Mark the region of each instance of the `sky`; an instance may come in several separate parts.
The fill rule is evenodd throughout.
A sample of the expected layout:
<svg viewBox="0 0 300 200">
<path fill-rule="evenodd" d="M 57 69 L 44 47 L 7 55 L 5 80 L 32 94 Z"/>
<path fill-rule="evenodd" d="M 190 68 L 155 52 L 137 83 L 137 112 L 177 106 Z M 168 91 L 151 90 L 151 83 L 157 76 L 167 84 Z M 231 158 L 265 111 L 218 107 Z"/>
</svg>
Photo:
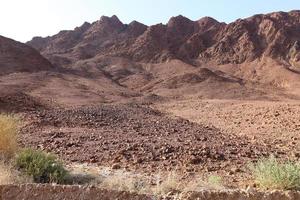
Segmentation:
<svg viewBox="0 0 300 200">
<path fill-rule="evenodd" d="M 151 25 L 159 23 L 167 23 L 170 17 L 181 14 L 193 20 L 197 20 L 205 16 L 209 16 L 223 22 L 229 23 L 239 18 L 243 18 L 251 16 L 255 14 L 281 11 L 300 10 L 300 0 L 0 0 L 0 35 L 14 39 L 23 42 L 30 40 L 35 36 L 47 36 L 56 34 L 61 30 L 71 30 L 78 26 L 82 25 L 85 21 L 90 22 L 97 21 L 102 15 L 111 16 L 116 14 L 123 23 L 129 23 L 134 20 L 138 21 L 147 25 Z"/>
</svg>

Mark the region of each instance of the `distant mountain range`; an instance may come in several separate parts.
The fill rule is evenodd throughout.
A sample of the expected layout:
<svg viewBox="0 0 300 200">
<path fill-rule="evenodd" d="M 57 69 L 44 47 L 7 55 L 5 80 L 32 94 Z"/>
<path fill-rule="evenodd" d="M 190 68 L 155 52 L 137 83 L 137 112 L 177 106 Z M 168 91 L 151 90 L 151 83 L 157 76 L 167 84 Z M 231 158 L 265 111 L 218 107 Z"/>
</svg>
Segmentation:
<svg viewBox="0 0 300 200">
<path fill-rule="evenodd" d="M 277 12 L 264 15 L 257 15 L 244 19 L 239 19 L 232 23 L 226 24 L 209 17 L 205 17 L 197 21 L 193 21 L 183 16 L 172 17 L 167 24 L 159 24 L 150 26 L 134 21 L 129 24 L 124 24 L 115 16 L 109 17 L 103 16 L 100 20 L 93 23 L 85 23 L 81 26 L 69 31 L 62 31 L 55 35 L 46 38 L 35 37 L 25 45 L 6 38 L 0 37 L 0 66 L 2 75 L 17 72 L 55 71 L 55 73 L 69 73 L 89 79 L 105 80 L 121 90 L 125 90 L 123 96 L 129 91 L 138 96 L 150 93 L 163 96 L 197 95 L 204 98 L 216 97 L 221 98 L 240 98 L 252 96 L 256 98 L 278 91 L 284 91 L 286 98 L 300 98 L 300 11 L 292 11 L 290 12 Z"/>
<path fill-rule="evenodd" d="M 193 64 L 208 62 L 213 61 L 217 64 L 238 64 L 268 57 L 284 61 L 288 63 L 292 66 L 298 61 L 300 57 L 297 51 L 300 46 L 300 37 L 299 33 L 300 29 L 300 11 L 292 11 L 288 13 L 282 12 L 278 12 L 265 15 L 258 15 L 245 19 L 241 19 L 229 24 L 221 23 L 211 18 L 207 17 L 201 19 L 197 21 L 192 21 L 182 16 L 172 17 L 166 25 L 160 24 L 152 26 L 147 26 L 138 22 L 134 21 L 129 24 L 123 24 L 116 16 L 108 17 L 103 16 L 100 20 L 91 24 L 85 23 L 71 31 L 63 31 L 51 37 L 44 38 L 36 37 L 27 43 L 38 50 L 55 64 L 73 64 L 78 61 L 93 58 L 99 56 L 108 56 L 123 57 L 134 61 L 145 62 L 158 63 L 167 61 L 171 59 L 179 59 L 185 62 Z"/>
</svg>

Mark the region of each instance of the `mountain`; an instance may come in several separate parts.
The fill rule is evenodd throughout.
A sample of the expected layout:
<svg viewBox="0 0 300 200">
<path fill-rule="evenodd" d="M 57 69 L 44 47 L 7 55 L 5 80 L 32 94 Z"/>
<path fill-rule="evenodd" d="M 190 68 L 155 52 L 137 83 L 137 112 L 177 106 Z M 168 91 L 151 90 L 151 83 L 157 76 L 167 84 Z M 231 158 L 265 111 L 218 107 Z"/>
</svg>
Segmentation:
<svg viewBox="0 0 300 200">
<path fill-rule="evenodd" d="M 288 13 L 282 12 L 278 12 L 265 15 L 256 15 L 252 17 L 244 19 L 240 19 L 223 27 L 218 33 L 218 40 L 204 52 L 199 55 L 198 59 L 206 61 L 213 59 L 217 61 L 218 64 L 235 63 L 242 63 L 248 61 L 252 61 L 256 59 L 260 59 L 263 57 L 268 57 L 289 62 L 292 64 L 293 61 L 298 62 L 299 56 L 297 50 L 300 37 L 299 31 L 300 29 L 300 11 L 292 11 Z"/>
<path fill-rule="evenodd" d="M 213 43 L 213 37 L 219 29 L 226 24 L 220 23 L 213 19 L 207 17 L 195 22 L 181 16 L 174 17 L 170 19 L 167 25 L 160 24 L 148 27 L 138 22 L 134 21 L 129 24 L 124 24 L 115 16 L 111 17 L 101 17 L 101 19 L 91 24 L 85 23 L 71 31 L 63 31 L 51 37 L 44 38 L 36 37 L 27 43 L 38 50 L 53 62 L 59 64 L 69 64 L 80 60 L 92 58 L 101 55 L 123 57 L 134 61 L 138 61 L 156 63 L 163 62 L 169 59 L 176 58 L 190 59 L 197 57 L 202 48 L 206 48 Z"/>
<path fill-rule="evenodd" d="M 300 10 L 289 12 L 279 12 L 262 15 L 257 15 L 244 19 L 239 19 L 229 24 L 222 23 L 210 17 L 206 17 L 193 21 L 181 15 L 171 18 L 167 24 L 159 24 L 150 26 L 134 21 L 129 24 L 122 23 L 117 16 L 108 17 L 104 16 L 94 23 L 85 23 L 73 30 L 62 31 L 55 35 L 44 38 L 35 37 L 25 45 L 0 36 L 0 87 L 1 91 L 0 100 L 4 93 L 13 91 L 17 94 L 22 93 L 31 97 L 38 98 L 68 106 L 94 104 L 107 102 L 140 101 L 144 103 L 169 99 L 199 98 L 207 99 L 300 99 Z"/>
<path fill-rule="evenodd" d="M 181 15 L 171 18 L 167 24 L 159 24 L 151 26 L 147 26 L 135 21 L 129 24 L 123 24 L 116 16 L 108 17 L 103 16 L 100 20 L 93 23 L 85 23 L 81 26 L 69 31 L 62 31 L 53 36 L 44 38 L 36 37 L 26 43 L 38 50 L 55 65 L 83 71 L 98 71 L 112 77 L 118 84 L 141 89 L 162 87 L 160 83 L 164 82 L 169 76 L 162 67 L 168 65 L 181 62 L 183 67 L 189 65 L 189 70 L 185 71 L 185 67 L 177 68 L 175 76 L 189 72 L 195 68 L 204 68 L 218 74 L 222 78 L 227 77 L 231 80 L 239 80 L 238 84 L 244 83 L 268 85 L 277 88 L 286 90 L 293 95 L 299 94 L 300 82 L 300 11 L 292 11 L 257 15 L 244 19 L 240 19 L 228 24 L 222 23 L 210 17 L 206 17 L 193 21 Z M 160 69 L 156 72 L 151 71 L 152 68 Z M 153 67 L 158 65 L 163 65 L 159 68 Z M 154 87 L 153 84 L 159 84 L 159 86 Z"/>
<path fill-rule="evenodd" d="M 230 24 L 221 23 L 211 18 L 207 17 L 201 19 L 197 21 L 192 21 L 182 16 L 172 17 L 166 25 L 160 24 L 148 27 L 140 23 L 135 21 L 127 25 L 122 23 L 116 16 L 108 17 L 101 17 L 101 19 L 91 24 L 85 23 L 71 31 L 63 31 L 51 37 L 43 38 L 37 37 L 27 43 L 55 62 L 55 57 L 64 58 L 71 63 L 79 60 L 91 58 L 100 55 L 118 56 L 127 58 L 136 61 L 157 63 L 165 61 L 169 59 L 180 59 L 186 62 L 196 61 L 203 62 L 208 62 L 214 60 L 218 64 L 226 64 L 230 63 L 237 64 L 265 57 L 268 57 L 285 61 L 295 68 L 300 58 L 298 53 L 300 37 L 299 33 L 300 27 L 300 11 L 293 11 L 289 12 L 279 12 L 262 15 L 256 15 L 252 17 L 244 19 L 240 19 Z"/>
<path fill-rule="evenodd" d="M 52 37 L 43 38 L 37 37 L 27 43 L 41 52 L 55 64 L 62 65 L 60 64 L 66 65 L 71 64 L 79 60 L 88 59 L 94 57 L 98 54 L 117 54 L 122 52 L 122 48 L 125 48 L 147 29 L 147 26 L 137 22 L 133 22 L 128 25 L 124 25 L 116 16 L 112 16 L 111 18 L 103 16 L 100 20 L 91 24 L 85 23 L 81 26 L 76 28 L 72 31 L 63 31 Z"/>
<path fill-rule="evenodd" d="M 76 71 L 54 66 L 35 49 L 25 44 L 0 36 L 0 112 L 14 111 L 19 110 L 34 110 L 40 108 L 49 103 L 54 104 L 72 105 L 81 104 L 90 104 L 102 102 L 118 101 L 123 98 L 138 95 L 134 92 L 130 91 L 116 83 L 109 77 L 105 74 L 100 72 L 92 74 L 77 73 Z"/>
<path fill-rule="evenodd" d="M 1 75 L 18 72 L 33 72 L 53 69 L 53 67 L 49 61 L 42 56 L 40 54 L 38 51 L 30 47 L 29 46 L 4 37 L 0 36 L 0 75 Z"/>
</svg>

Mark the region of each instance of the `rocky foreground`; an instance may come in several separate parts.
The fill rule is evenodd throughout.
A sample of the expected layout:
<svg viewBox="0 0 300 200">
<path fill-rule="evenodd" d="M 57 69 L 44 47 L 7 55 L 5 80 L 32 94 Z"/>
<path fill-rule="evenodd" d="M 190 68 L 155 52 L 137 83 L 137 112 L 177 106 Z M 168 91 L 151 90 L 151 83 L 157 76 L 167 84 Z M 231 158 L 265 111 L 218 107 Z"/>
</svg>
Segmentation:
<svg viewBox="0 0 300 200">
<path fill-rule="evenodd" d="M 280 149 L 271 143 L 266 143 L 243 136 L 223 132 L 212 126 L 207 126 L 176 117 L 172 117 L 146 106 L 135 104 L 117 104 L 69 109 L 53 109 L 27 112 L 24 116 L 26 123 L 20 135 L 20 142 L 24 145 L 55 153 L 68 163 L 93 163 L 102 166 L 111 166 L 115 169 L 123 168 L 132 171 L 155 173 L 162 171 L 169 171 L 178 170 L 188 175 L 197 174 L 216 173 L 228 178 L 229 185 L 233 185 L 249 176 L 247 167 L 249 163 L 272 154 L 285 158 L 286 154 L 282 155 Z"/>
<path fill-rule="evenodd" d="M 0 36 L 0 112 L 18 113 L 24 121 L 18 142 L 24 146 L 55 153 L 67 164 L 84 163 L 152 174 L 156 172 L 179 170 L 187 176 L 202 174 L 217 174 L 223 177 L 229 186 L 248 185 L 249 175 L 248 164 L 271 154 L 281 159 L 299 161 L 300 141 L 299 135 L 300 61 L 300 11 L 293 11 L 257 15 L 228 24 L 222 23 L 208 17 L 196 21 L 192 21 L 182 16 L 173 17 L 166 25 L 160 24 L 149 27 L 135 21 L 129 24 L 123 24 L 116 16 L 104 17 L 93 23 L 86 23 L 70 31 L 62 31 L 55 35 L 45 38 L 36 37 L 26 45 Z"/>
<path fill-rule="evenodd" d="M 35 185 L 19 185 L 15 186 L 11 185 L 12 186 L 0 186 L 0 200 L 9 199 L 13 200 L 26 199 L 36 200 L 40 199 L 49 200 L 55 199 L 60 200 L 75 200 L 79 199 L 84 200 L 94 199 L 109 200 L 121 199 L 142 200 L 162 199 L 193 200 L 197 199 L 198 200 L 236 200 L 240 199 L 247 200 L 296 200 L 300 198 L 300 192 L 290 192 L 274 191 L 270 192 L 248 191 L 229 190 L 219 191 L 211 191 L 189 192 L 185 193 L 178 197 L 159 198 L 148 195 L 140 195 L 126 192 L 122 192 L 102 190 L 98 188 L 92 187 L 64 186 Z"/>
</svg>

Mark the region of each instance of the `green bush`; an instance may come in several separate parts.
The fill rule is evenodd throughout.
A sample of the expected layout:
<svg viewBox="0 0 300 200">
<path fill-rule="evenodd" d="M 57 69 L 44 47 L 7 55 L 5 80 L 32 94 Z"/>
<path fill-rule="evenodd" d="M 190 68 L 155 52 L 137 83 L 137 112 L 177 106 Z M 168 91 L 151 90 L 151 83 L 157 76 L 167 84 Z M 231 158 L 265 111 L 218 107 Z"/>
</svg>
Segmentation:
<svg viewBox="0 0 300 200">
<path fill-rule="evenodd" d="M 272 157 L 258 161 L 258 163 L 250 167 L 253 173 L 256 182 L 260 187 L 268 189 L 294 190 L 299 190 L 300 188 L 300 165 L 296 163 L 291 162 L 291 161 L 283 163 L 282 163 L 278 161 L 272 156 Z"/>
<path fill-rule="evenodd" d="M 16 163 L 17 167 L 27 175 L 32 177 L 34 182 L 39 183 L 63 183 L 65 180 L 68 174 L 67 170 L 63 167 L 62 163 L 57 160 L 55 156 L 39 151 L 34 150 L 30 149 L 26 149 L 21 152 L 20 152 L 16 158 Z"/>
</svg>

